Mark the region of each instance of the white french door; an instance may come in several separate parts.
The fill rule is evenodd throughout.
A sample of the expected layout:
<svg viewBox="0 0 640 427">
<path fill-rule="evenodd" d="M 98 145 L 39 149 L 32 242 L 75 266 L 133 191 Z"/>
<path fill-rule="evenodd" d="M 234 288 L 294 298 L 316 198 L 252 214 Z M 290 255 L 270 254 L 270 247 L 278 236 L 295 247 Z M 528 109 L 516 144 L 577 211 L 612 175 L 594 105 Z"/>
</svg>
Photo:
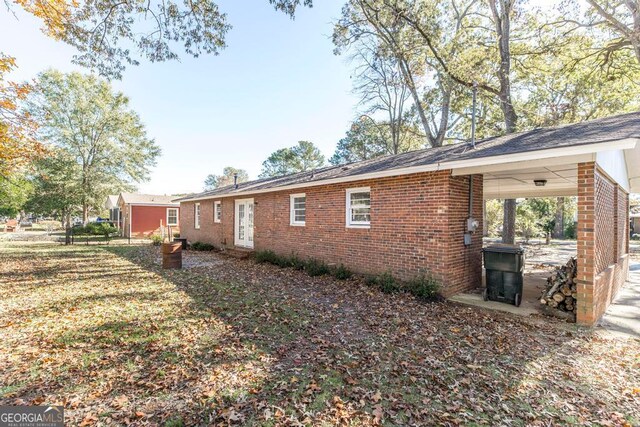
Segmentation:
<svg viewBox="0 0 640 427">
<path fill-rule="evenodd" d="M 234 245 L 249 248 L 253 248 L 254 244 L 253 240 L 254 218 L 254 203 L 253 199 L 243 199 L 239 200 L 235 200 L 235 214 L 234 237 Z"/>
</svg>

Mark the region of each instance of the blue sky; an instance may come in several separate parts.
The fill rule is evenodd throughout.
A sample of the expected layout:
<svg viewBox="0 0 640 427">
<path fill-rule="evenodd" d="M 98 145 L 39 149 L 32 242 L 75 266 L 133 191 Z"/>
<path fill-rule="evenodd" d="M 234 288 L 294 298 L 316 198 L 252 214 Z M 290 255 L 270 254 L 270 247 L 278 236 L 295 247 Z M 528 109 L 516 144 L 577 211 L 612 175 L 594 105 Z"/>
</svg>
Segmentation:
<svg viewBox="0 0 640 427">
<path fill-rule="evenodd" d="M 332 23 L 339 17 L 343 0 L 318 1 L 312 9 L 300 9 L 294 21 L 272 9 L 267 0 L 223 1 L 218 2 L 233 26 L 227 38 L 228 47 L 218 56 L 205 56 L 195 59 L 182 55 L 181 62 L 147 63 L 127 69 L 122 80 L 113 82 L 114 87 L 130 97 L 132 107 L 138 112 L 148 129 L 148 133 L 162 149 L 162 155 L 152 172 L 150 181 L 139 186 L 140 192 L 169 194 L 199 191 L 207 174 L 221 172 L 224 165 L 245 168 L 253 179 L 259 173 L 262 161 L 276 149 L 293 145 L 300 139 L 314 142 L 328 159 L 356 113 L 356 97 L 351 94 L 350 67 L 343 57 L 333 56 L 331 39 Z M 16 57 L 19 69 L 10 76 L 15 80 L 32 79 L 39 72 L 48 68 L 86 71 L 70 64 L 75 49 L 45 37 L 39 30 L 39 21 L 23 13 L 18 13 L 18 21 L 4 9 L 0 14 L 0 51 Z"/>
</svg>

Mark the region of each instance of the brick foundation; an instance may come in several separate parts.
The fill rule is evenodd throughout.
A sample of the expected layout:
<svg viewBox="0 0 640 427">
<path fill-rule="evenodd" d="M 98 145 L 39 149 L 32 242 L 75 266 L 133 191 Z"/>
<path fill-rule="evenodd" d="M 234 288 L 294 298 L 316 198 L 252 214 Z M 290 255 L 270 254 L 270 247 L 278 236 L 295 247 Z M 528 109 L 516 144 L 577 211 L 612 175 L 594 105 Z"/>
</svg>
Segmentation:
<svg viewBox="0 0 640 427">
<path fill-rule="evenodd" d="M 479 229 L 472 237 L 472 245 L 464 246 L 464 235 L 468 213 L 469 176 L 451 176 L 451 171 L 438 171 L 394 177 L 327 185 L 251 195 L 244 195 L 238 198 L 253 198 L 255 203 L 254 244 L 256 250 L 269 249 L 284 255 L 295 254 L 304 258 L 317 258 L 331 264 L 343 264 L 353 271 L 374 274 L 388 271 L 398 278 L 409 279 L 425 272 L 432 272 L 441 282 L 446 296 L 481 285 L 482 211 L 482 175 L 475 175 L 473 179 L 474 193 L 473 215 L 480 223 Z M 231 248 L 234 244 L 234 197 L 200 200 L 200 229 L 194 229 L 194 202 L 182 202 L 180 211 L 181 236 L 192 242 L 201 241 L 210 243 L 218 247 Z M 346 189 L 357 187 L 371 187 L 371 227 L 367 229 L 345 227 Z M 303 227 L 290 225 L 289 196 L 297 193 L 306 193 L 306 223 Z M 214 223 L 213 205 L 216 200 L 222 202 L 222 219 L 220 223 Z"/>
<path fill-rule="evenodd" d="M 578 262 L 577 291 L 577 321 L 582 324 L 593 325 L 600 319 L 628 276 L 628 247 L 629 243 L 628 222 L 628 209 L 629 195 L 612 180 L 593 162 L 578 164 L 578 235 L 577 258 Z"/>
</svg>

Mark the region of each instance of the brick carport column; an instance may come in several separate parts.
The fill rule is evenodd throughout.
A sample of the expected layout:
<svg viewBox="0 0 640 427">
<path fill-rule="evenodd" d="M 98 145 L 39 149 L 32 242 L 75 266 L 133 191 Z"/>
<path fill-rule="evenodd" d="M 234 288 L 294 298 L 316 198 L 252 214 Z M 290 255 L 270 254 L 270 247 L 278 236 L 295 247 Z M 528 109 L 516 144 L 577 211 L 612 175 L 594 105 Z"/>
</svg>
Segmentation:
<svg viewBox="0 0 640 427">
<path fill-rule="evenodd" d="M 596 195 L 595 188 L 595 162 L 578 163 L 578 186 L 577 190 L 578 198 L 577 250 L 577 323 L 588 325 L 594 324 L 596 320 L 594 311 L 595 271 L 596 242 L 595 199 Z"/>
</svg>

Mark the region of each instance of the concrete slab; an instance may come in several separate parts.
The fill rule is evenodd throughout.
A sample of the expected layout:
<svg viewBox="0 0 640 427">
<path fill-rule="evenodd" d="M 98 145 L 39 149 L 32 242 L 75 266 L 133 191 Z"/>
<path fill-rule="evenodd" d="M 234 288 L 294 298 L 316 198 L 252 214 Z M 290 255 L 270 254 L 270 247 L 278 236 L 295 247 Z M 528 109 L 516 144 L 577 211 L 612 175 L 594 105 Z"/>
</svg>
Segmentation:
<svg viewBox="0 0 640 427">
<path fill-rule="evenodd" d="M 494 301 L 484 301 L 482 297 L 481 289 L 475 290 L 468 293 L 457 294 L 448 299 L 451 301 L 482 308 L 506 312 L 524 316 L 528 316 L 541 314 L 541 307 L 539 299 L 545 287 L 546 279 L 550 273 L 546 271 L 535 270 L 537 271 L 530 271 L 525 273 L 523 287 L 523 293 L 521 305 L 517 307 L 511 304 Z"/>
<path fill-rule="evenodd" d="M 506 312 L 523 316 L 539 315 L 539 311 L 524 301 L 519 307 L 510 304 L 494 301 L 484 301 L 481 294 L 475 293 L 464 293 L 455 295 L 449 298 L 449 300 L 455 302 L 476 307 L 499 311 Z"/>
<path fill-rule="evenodd" d="M 520 307 L 505 303 L 494 301 L 483 301 L 482 296 L 482 289 L 477 289 L 467 293 L 454 295 L 448 300 L 464 304 L 482 308 L 506 312 L 522 316 L 545 315 L 543 307 L 539 302 L 540 297 L 545 289 L 546 281 L 556 266 L 563 265 L 576 254 L 576 242 L 555 240 L 548 246 L 541 241 L 533 240 L 527 244 L 523 244 L 525 251 L 525 266 L 522 301 Z M 498 242 L 498 240 L 484 238 L 485 245 Z M 485 278 L 483 272 L 483 289 L 485 286 Z"/>
<path fill-rule="evenodd" d="M 640 260 L 637 258 L 631 258 L 630 263 L 628 281 L 620 291 L 614 301 L 598 324 L 596 329 L 602 332 L 621 337 L 640 338 Z"/>
</svg>

